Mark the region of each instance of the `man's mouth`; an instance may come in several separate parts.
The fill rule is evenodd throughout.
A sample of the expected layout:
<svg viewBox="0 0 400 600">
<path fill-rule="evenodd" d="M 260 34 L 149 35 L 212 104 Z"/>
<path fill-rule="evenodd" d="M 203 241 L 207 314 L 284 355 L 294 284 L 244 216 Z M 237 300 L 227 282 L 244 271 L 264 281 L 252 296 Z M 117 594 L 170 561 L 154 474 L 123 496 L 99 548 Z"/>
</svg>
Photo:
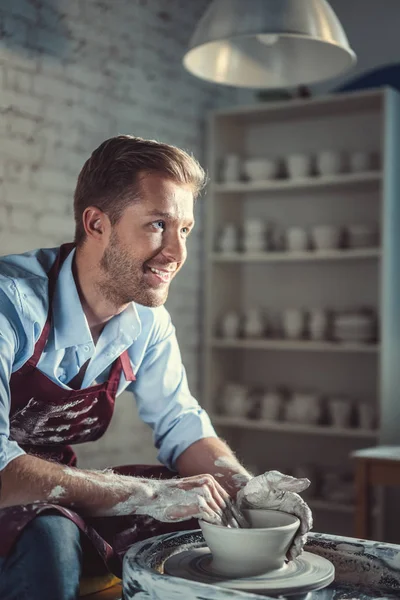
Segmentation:
<svg viewBox="0 0 400 600">
<path fill-rule="evenodd" d="M 174 272 L 175 271 L 169 270 L 157 269 L 157 268 L 149 266 L 147 266 L 145 272 L 147 272 L 150 276 L 150 272 L 152 274 L 151 277 L 154 282 L 158 282 L 169 283 L 171 279 Z"/>
</svg>

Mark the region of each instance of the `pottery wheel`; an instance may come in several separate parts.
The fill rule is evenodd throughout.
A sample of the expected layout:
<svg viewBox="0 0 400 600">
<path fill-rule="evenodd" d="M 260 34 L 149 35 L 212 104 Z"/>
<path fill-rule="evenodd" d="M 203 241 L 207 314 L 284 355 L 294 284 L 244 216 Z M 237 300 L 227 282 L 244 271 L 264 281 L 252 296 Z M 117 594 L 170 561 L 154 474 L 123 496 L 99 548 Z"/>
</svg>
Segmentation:
<svg viewBox="0 0 400 600">
<path fill-rule="evenodd" d="M 215 585 L 225 588 L 261 594 L 280 595 L 301 594 L 323 588 L 330 584 L 334 579 L 334 567 L 332 563 L 323 557 L 307 552 L 305 552 L 298 558 L 285 564 L 282 568 L 264 575 L 235 579 L 227 578 L 214 570 L 212 566 L 212 556 L 208 547 L 201 547 L 182 551 L 167 559 L 164 564 L 164 573 L 189 580 Z"/>
</svg>

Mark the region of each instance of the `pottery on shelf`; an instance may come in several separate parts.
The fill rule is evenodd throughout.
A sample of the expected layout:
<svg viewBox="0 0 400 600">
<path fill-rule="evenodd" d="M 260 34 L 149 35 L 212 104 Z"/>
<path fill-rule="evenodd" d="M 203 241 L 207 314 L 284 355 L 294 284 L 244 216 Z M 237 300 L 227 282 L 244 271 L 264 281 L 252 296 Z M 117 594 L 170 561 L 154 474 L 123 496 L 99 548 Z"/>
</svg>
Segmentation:
<svg viewBox="0 0 400 600">
<path fill-rule="evenodd" d="M 292 154 L 286 157 L 286 168 L 288 177 L 293 179 L 300 178 L 305 178 L 311 175 L 312 160 L 310 155 L 306 154 L 296 153 L 298 154 Z"/>
<path fill-rule="evenodd" d="M 300 339 L 304 336 L 305 322 L 305 317 L 306 315 L 304 311 L 300 309 L 293 308 L 284 310 L 282 314 L 282 324 L 283 334 L 285 338 L 292 339 Z"/>
<path fill-rule="evenodd" d="M 262 311 L 258 309 L 249 309 L 244 312 L 242 327 L 242 333 L 245 338 L 263 338 L 265 331 L 265 320 Z"/>
<path fill-rule="evenodd" d="M 313 246 L 316 250 L 329 250 L 338 248 L 340 246 L 341 238 L 341 228 L 331 225 L 318 225 L 311 228 L 311 238 Z"/>
<path fill-rule="evenodd" d="M 239 240 L 239 234 L 237 226 L 232 223 L 228 223 L 223 227 L 219 233 L 216 246 L 218 251 L 225 253 L 235 252 L 238 250 Z"/>
<path fill-rule="evenodd" d="M 233 339 L 237 338 L 239 334 L 240 322 L 240 316 L 238 312 L 232 311 L 228 311 L 222 318 L 220 322 L 220 333 L 223 338 L 229 339 Z"/>
<path fill-rule="evenodd" d="M 225 385 L 222 391 L 220 402 L 223 414 L 234 417 L 246 417 L 248 410 L 248 405 L 247 400 L 248 394 L 248 390 L 245 386 L 238 383 L 231 382 Z"/>
<path fill-rule="evenodd" d="M 241 158 L 236 154 L 228 154 L 222 159 L 221 176 L 221 180 L 226 183 L 239 181 L 241 172 Z"/>
<path fill-rule="evenodd" d="M 370 170 L 372 165 L 372 154 L 367 151 L 354 151 L 349 154 L 349 170 L 352 172 L 364 172 Z"/>
<path fill-rule="evenodd" d="M 300 252 L 308 250 L 309 240 L 307 231 L 303 228 L 299 227 L 291 227 L 286 230 L 285 235 L 286 250 L 293 252 Z"/>
<path fill-rule="evenodd" d="M 252 181 L 256 181 L 272 179 L 276 177 L 278 172 L 278 165 L 277 161 L 273 159 L 261 158 L 252 158 L 244 160 L 243 167 L 244 173 L 247 178 Z"/>
<path fill-rule="evenodd" d="M 343 153 L 339 151 L 329 150 L 324 150 L 316 154 L 316 167 L 318 175 L 326 176 L 340 174 L 343 170 Z"/>
<path fill-rule="evenodd" d="M 327 404 L 331 423 L 334 427 L 343 428 L 349 428 L 351 425 L 351 419 L 353 410 L 353 406 L 351 400 L 344 396 L 333 396 L 328 398 Z"/>
<path fill-rule="evenodd" d="M 199 521 L 204 537 L 213 557 L 212 563 L 213 569 L 222 575 L 234 577 L 244 577 L 264 574 L 279 569 L 284 565 L 286 554 L 293 540 L 300 523 L 299 519 L 294 515 L 279 511 L 262 509 L 243 509 L 243 515 L 250 524 L 251 528 L 230 528 L 213 524 L 203 521 Z"/>
</svg>

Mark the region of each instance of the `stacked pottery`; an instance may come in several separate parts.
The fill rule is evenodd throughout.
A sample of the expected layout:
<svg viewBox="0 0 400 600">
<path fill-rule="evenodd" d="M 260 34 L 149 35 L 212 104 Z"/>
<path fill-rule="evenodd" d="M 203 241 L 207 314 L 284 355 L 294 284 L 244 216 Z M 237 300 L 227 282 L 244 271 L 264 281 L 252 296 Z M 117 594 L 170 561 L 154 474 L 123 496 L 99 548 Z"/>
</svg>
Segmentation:
<svg viewBox="0 0 400 600">
<path fill-rule="evenodd" d="M 244 252 L 261 252 L 266 250 L 266 226 L 264 221 L 260 219 L 247 219 L 244 224 L 243 229 L 243 235 L 242 244 Z"/>
</svg>

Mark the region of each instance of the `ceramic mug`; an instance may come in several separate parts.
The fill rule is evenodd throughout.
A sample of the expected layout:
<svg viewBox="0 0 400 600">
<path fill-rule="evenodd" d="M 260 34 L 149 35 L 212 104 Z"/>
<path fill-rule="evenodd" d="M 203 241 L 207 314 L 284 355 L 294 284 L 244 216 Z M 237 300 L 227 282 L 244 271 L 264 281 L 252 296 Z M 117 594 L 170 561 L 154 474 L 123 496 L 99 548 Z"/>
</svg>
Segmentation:
<svg viewBox="0 0 400 600">
<path fill-rule="evenodd" d="M 363 172 L 367 171 L 371 169 L 372 157 L 371 153 L 366 151 L 356 151 L 349 154 L 349 168 L 351 172 Z"/>
<path fill-rule="evenodd" d="M 265 323 L 263 315 L 261 310 L 257 309 L 249 309 L 244 313 L 243 322 L 243 326 L 242 328 L 244 337 L 249 338 L 259 338 L 263 337 L 265 329 Z"/>
<path fill-rule="evenodd" d="M 306 251 L 308 248 L 308 235 L 307 231 L 303 228 L 299 227 L 291 227 L 286 230 L 285 239 L 286 237 L 286 246 L 287 250 L 295 252 L 302 251 Z"/>
<path fill-rule="evenodd" d="M 223 316 L 221 320 L 220 329 L 222 337 L 229 339 L 230 338 L 237 338 L 239 334 L 240 320 L 240 314 L 234 311 L 230 311 Z"/>
<path fill-rule="evenodd" d="M 234 182 L 240 179 L 241 160 L 238 154 L 228 154 L 223 158 L 222 163 L 221 178 L 223 182 Z"/>
<path fill-rule="evenodd" d="M 310 176 L 311 172 L 311 157 L 306 154 L 302 154 L 298 153 L 289 155 L 286 159 L 286 167 L 289 178 L 304 178 Z"/>
<path fill-rule="evenodd" d="M 283 404 L 283 398 L 281 394 L 277 391 L 272 391 L 272 390 L 263 394 L 260 399 L 260 418 L 263 419 L 275 421 L 279 419 L 281 411 Z"/>
<path fill-rule="evenodd" d="M 235 417 L 242 417 L 246 415 L 248 410 L 247 400 L 248 392 L 247 388 L 241 384 L 233 383 L 229 383 L 225 385 L 222 394 L 222 407 L 224 414 Z"/>
<path fill-rule="evenodd" d="M 238 249 L 238 244 L 239 240 L 238 235 L 238 229 L 233 223 L 227 223 L 222 229 L 218 238 L 217 245 L 218 250 L 224 253 L 236 252 Z"/>
<path fill-rule="evenodd" d="M 348 398 L 339 396 L 337 397 L 330 397 L 328 400 L 328 409 L 332 424 L 334 427 L 343 428 L 349 428 L 351 424 L 351 416 L 353 408 L 351 402 Z"/>
<path fill-rule="evenodd" d="M 305 319 L 305 312 L 300 309 L 295 308 L 293 309 L 287 309 L 283 311 L 282 318 L 282 325 L 283 333 L 286 338 L 293 339 L 298 339 L 302 338 L 304 333 Z"/>
<path fill-rule="evenodd" d="M 317 170 L 320 175 L 325 176 L 334 175 L 340 173 L 343 169 L 343 154 L 339 151 L 329 150 L 325 150 L 317 154 L 316 160 Z"/>
<path fill-rule="evenodd" d="M 291 402 L 292 406 L 291 411 L 292 420 L 298 423 L 307 424 L 315 424 L 319 421 L 321 414 L 320 400 L 317 394 L 310 392 L 295 392 L 292 397 Z"/>
<path fill-rule="evenodd" d="M 321 309 L 315 309 L 308 312 L 308 332 L 310 339 L 315 340 L 322 340 L 327 339 L 328 335 L 329 323 L 329 318 L 328 311 Z"/>
<path fill-rule="evenodd" d="M 318 250 L 327 250 L 334 249 L 338 248 L 340 244 L 341 232 L 340 228 L 335 226 L 329 225 L 317 225 L 312 228 L 311 232 L 311 236 L 314 248 Z"/>
<path fill-rule="evenodd" d="M 358 426 L 362 429 L 371 430 L 375 428 L 375 424 L 376 412 L 374 407 L 370 403 L 364 402 L 360 402 L 357 406 Z"/>
</svg>

